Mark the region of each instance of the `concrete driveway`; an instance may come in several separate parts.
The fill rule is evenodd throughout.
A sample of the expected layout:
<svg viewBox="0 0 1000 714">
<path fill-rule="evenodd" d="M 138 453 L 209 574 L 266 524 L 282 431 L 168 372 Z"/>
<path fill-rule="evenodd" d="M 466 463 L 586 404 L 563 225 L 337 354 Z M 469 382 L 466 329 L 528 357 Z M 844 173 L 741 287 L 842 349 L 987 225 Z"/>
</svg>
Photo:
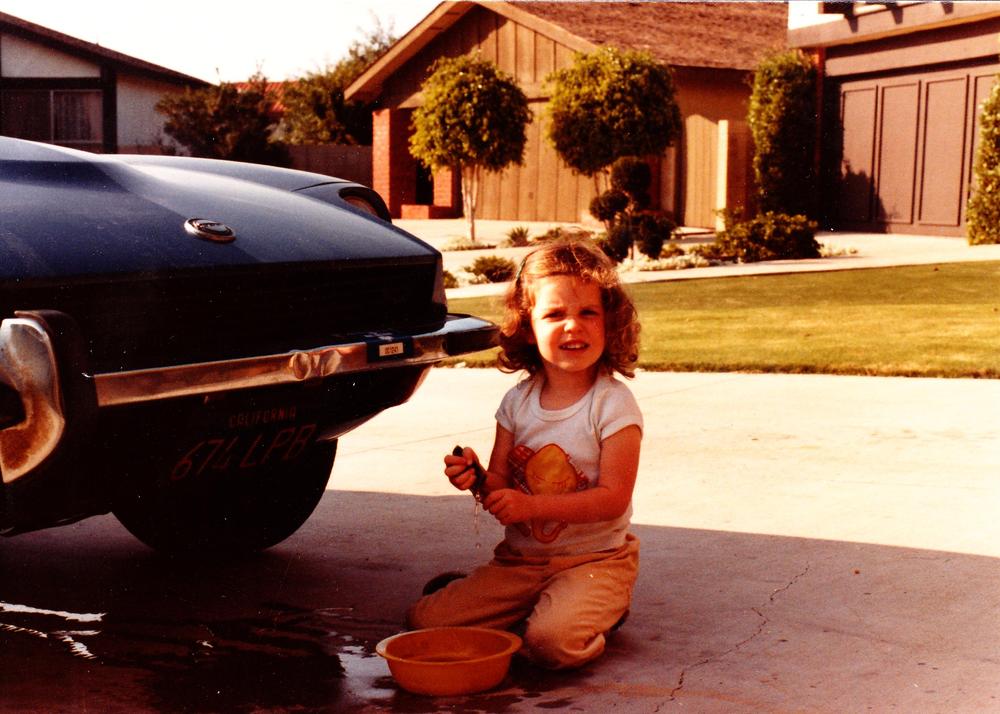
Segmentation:
<svg viewBox="0 0 1000 714">
<path fill-rule="evenodd" d="M 425 702 L 410 711 L 533 711 L 539 708 L 579 711 L 812 712 L 881 711 L 930 712 L 1000 712 L 1000 393 L 999 381 L 767 375 L 642 373 L 632 384 L 647 421 L 635 501 L 634 530 L 643 542 L 641 573 L 631 617 L 600 661 L 577 673 L 547 674 L 516 667 L 502 689 L 473 697 Z M 378 504 L 371 494 L 384 494 L 387 513 L 370 516 L 390 530 L 393 542 L 405 546 L 405 581 L 385 616 L 398 619 L 425 579 L 444 570 L 470 567 L 488 556 L 501 531 L 488 515 L 474 516 L 472 499 L 451 489 L 441 474 L 441 459 L 457 443 L 489 452 L 497 400 L 514 378 L 492 370 L 436 369 L 410 403 L 388 411 L 342 440 L 330 497 Z M 402 505 L 408 497 L 437 502 L 436 522 L 413 522 Z"/>
<path fill-rule="evenodd" d="M 501 528 L 448 485 L 441 472 L 443 456 L 457 443 L 489 452 L 498 400 L 515 378 L 493 370 L 434 369 L 410 403 L 389 410 L 342 438 L 329 489 L 313 517 L 292 538 L 256 558 L 229 563 L 176 563 L 147 552 L 108 515 L 0 542 L 0 711 L 74 711 L 533 712 L 541 710 L 589 712 L 901 712 L 959 714 L 1000 710 L 1000 380 L 899 379 L 786 375 L 642 373 L 631 383 L 646 417 L 633 529 L 642 541 L 641 571 L 630 618 L 601 659 L 580 671 L 551 674 L 516 664 L 500 688 L 477 696 L 431 699 L 399 691 L 373 651 L 376 641 L 403 628 L 403 614 L 428 578 L 445 570 L 471 568 L 487 558 Z M 962 240 L 859 235 L 835 237 L 859 250 L 819 262 L 824 267 L 1000 258 L 999 246 L 969 248 Z"/>
<path fill-rule="evenodd" d="M 460 702 L 437 703 L 458 711 L 531 711 L 541 707 L 579 711 L 808 712 L 1000 712 L 1000 381 L 872 378 L 843 376 L 643 373 L 632 384 L 647 421 L 635 499 L 634 530 L 643 541 L 641 573 L 631 617 L 601 661 L 579 673 L 556 676 L 515 669 L 506 689 Z M 420 557 L 413 569 L 418 579 L 485 559 L 501 531 L 486 516 L 474 521 L 468 496 L 455 496 L 441 475 L 440 458 L 458 442 L 489 452 L 494 427 L 493 410 L 513 378 L 491 370 L 435 370 L 411 403 L 387 412 L 342 440 L 333 489 L 417 494 L 449 503 L 449 517 L 419 528 Z M 969 246 L 963 239 L 850 233 L 819 234 L 830 258 L 625 275 L 627 282 L 1000 259 L 1000 246 Z M 439 247 L 462 232 L 460 222 L 414 221 L 404 227 Z M 482 239 L 499 241 L 512 224 L 488 220 L 478 224 Z M 502 286 L 469 286 L 448 292 L 454 296 L 498 293 Z M 446 268 L 459 269 L 477 253 L 445 253 Z"/>
</svg>

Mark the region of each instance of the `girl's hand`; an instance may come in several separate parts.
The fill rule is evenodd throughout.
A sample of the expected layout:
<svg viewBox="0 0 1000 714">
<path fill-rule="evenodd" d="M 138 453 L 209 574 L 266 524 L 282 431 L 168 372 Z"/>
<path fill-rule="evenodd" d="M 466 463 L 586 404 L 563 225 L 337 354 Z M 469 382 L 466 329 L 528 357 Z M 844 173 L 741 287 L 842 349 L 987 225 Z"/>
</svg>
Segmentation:
<svg viewBox="0 0 1000 714">
<path fill-rule="evenodd" d="M 490 493 L 483 502 L 483 505 L 503 526 L 530 521 L 534 516 L 531 510 L 531 497 L 518 489 L 507 489 L 500 489 Z"/>
<path fill-rule="evenodd" d="M 463 457 L 449 454 L 444 457 L 445 468 L 444 472 L 454 487 L 460 490 L 469 490 L 476 482 L 476 474 L 471 464 L 478 463 L 478 458 L 473 449 L 466 447 L 463 451 Z"/>
</svg>

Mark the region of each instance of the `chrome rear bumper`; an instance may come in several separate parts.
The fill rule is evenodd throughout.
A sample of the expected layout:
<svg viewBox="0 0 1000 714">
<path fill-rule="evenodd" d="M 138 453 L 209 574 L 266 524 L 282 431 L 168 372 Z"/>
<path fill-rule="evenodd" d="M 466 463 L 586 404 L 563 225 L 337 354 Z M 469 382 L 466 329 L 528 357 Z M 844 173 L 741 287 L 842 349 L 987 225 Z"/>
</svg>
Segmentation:
<svg viewBox="0 0 1000 714">
<path fill-rule="evenodd" d="M 67 376 L 91 382 L 97 407 L 110 407 L 221 392 L 301 383 L 340 375 L 414 365 L 431 365 L 446 358 L 484 349 L 494 345 L 497 329 L 491 322 L 465 315 L 449 315 L 444 325 L 436 331 L 409 335 L 370 333 L 357 341 L 283 353 L 228 360 L 110 373 L 66 375 L 67 366 L 60 365 L 54 345 L 56 339 L 42 313 L 22 312 L 0 323 L 0 387 L 16 390 L 22 402 L 24 419 L 0 432 L 0 470 L 5 484 L 16 480 L 41 464 L 58 447 L 66 428 L 67 416 L 62 384 Z"/>
</svg>

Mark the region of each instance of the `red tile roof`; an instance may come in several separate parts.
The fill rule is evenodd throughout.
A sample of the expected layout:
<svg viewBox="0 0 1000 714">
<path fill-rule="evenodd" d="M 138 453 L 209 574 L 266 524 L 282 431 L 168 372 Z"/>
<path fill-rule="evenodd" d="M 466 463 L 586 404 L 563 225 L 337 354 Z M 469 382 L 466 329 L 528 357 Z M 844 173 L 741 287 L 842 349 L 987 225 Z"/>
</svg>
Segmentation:
<svg viewBox="0 0 1000 714">
<path fill-rule="evenodd" d="M 285 90 L 288 85 L 294 83 L 295 79 L 288 81 L 269 81 L 265 83 L 264 91 L 274 99 L 272 106 L 274 111 L 279 115 L 283 113 L 285 109 L 283 101 Z M 244 92 L 255 86 L 255 83 L 247 82 L 235 82 L 234 85 L 239 92 Z"/>
</svg>

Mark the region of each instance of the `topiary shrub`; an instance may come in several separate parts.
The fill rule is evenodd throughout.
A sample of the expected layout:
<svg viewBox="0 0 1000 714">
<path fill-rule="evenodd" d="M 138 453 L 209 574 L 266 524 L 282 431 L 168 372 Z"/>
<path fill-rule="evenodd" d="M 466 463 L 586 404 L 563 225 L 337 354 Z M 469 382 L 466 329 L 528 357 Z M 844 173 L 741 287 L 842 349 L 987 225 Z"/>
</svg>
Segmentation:
<svg viewBox="0 0 1000 714">
<path fill-rule="evenodd" d="M 600 246 L 607 256 L 616 262 L 623 262 L 635 248 L 650 259 L 656 259 L 660 257 L 665 242 L 670 239 L 676 226 L 672 220 L 664 216 L 645 213 L 625 216 L 613 224 L 599 242 Z"/>
<path fill-rule="evenodd" d="M 604 234 L 597 239 L 598 244 L 601 249 L 610 259 L 616 263 L 620 263 L 627 258 L 631 249 L 633 242 L 633 236 L 630 226 L 625 223 L 616 223 Z"/>
<path fill-rule="evenodd" d="M 977 150 L 974 166 L 974 189 L 967 206 L 967 237 L 969 244 L 1000 244 L 1000 81 L 995 81 L 989 96 L 983 103 L 980 110 L 980 144 Z"/>
<path fill-rule="evenodd" d="M 635 228 L 634 244 L 642 254 L 651 259 L 658 259 L 662 252 L 664 243 L 671 238 L 676 226 L 672 220 L 664 216 L 649 214 L 641 214 L 634 217 L 633 223 Z"/>
<path fill-rule="evenodd" d="M 474 261 L 471 266 L 465 267 L 466 271 L 491 283 L 505 282 L 513 279 L 518 267 L 512 260 L 499 256 L 481 256 Z"/>
<path fill-rule="evenodd" d="M 623 191 L 612 189 L 594 197 L 590 202 L 589 210 L 592 215 L 605 224 L 605 228 L 609 230 L 619 215 L 625 212 L 630 202 L 629 196 Z"/>
<path fill-rule="evenodd" d="M 814 215 L 816 208 L 817 183 L 814 163 L 818 117 L 816 103 L 816 69 L 812 60 L 800 50 L 789 50 L 768 56 L 757 67 L 754 74 L 748 111 L 748 121 L 754 144 L 753 168 L 757 187 L 757 203 L 760 212 Z"/>
<path fill-rule="evenodd" d="M 648 192 L 652 178 L 651 169 L 647 162 L 633 156 L 626 156 L 618 159 L 612 164 L 610 172 L 610 181 L 612 188 L 625 193 L 629 198 L 633 209 L 643 210 L 650 205 L 650 196 Z"/>
<path fill-rule="evenodd" d="M 820 246 L 814 237 L 818 225 L 803 215 L 790 215 L 772 212 L 766 212 L 746 221 L 734 222 L 730 214 L 725 216 L 725 228 L 716 234 L 717 255 L 730 257 L 744 263 L 770 260 L 820 258 Z"/>
<path fill-rule="evenodd" d="M 622 157 L 615 161 L 610 171 L 611 189 L 593 198 L 590 205 L 590 213 L 606 225 L 606 236 L 602 246 L 605 253 L 616 262 L 620 262 L 634 253 L 634 247 L 648 257 L 655 259 L 659 257 L 664 241 L 669 240 L 676 226 L 672 220 L 663 216 L 640 212 L 650 204 L 649 188 L 651 181 L 651 171 L 648 163 L 635 157 Z"/>
</svg>

